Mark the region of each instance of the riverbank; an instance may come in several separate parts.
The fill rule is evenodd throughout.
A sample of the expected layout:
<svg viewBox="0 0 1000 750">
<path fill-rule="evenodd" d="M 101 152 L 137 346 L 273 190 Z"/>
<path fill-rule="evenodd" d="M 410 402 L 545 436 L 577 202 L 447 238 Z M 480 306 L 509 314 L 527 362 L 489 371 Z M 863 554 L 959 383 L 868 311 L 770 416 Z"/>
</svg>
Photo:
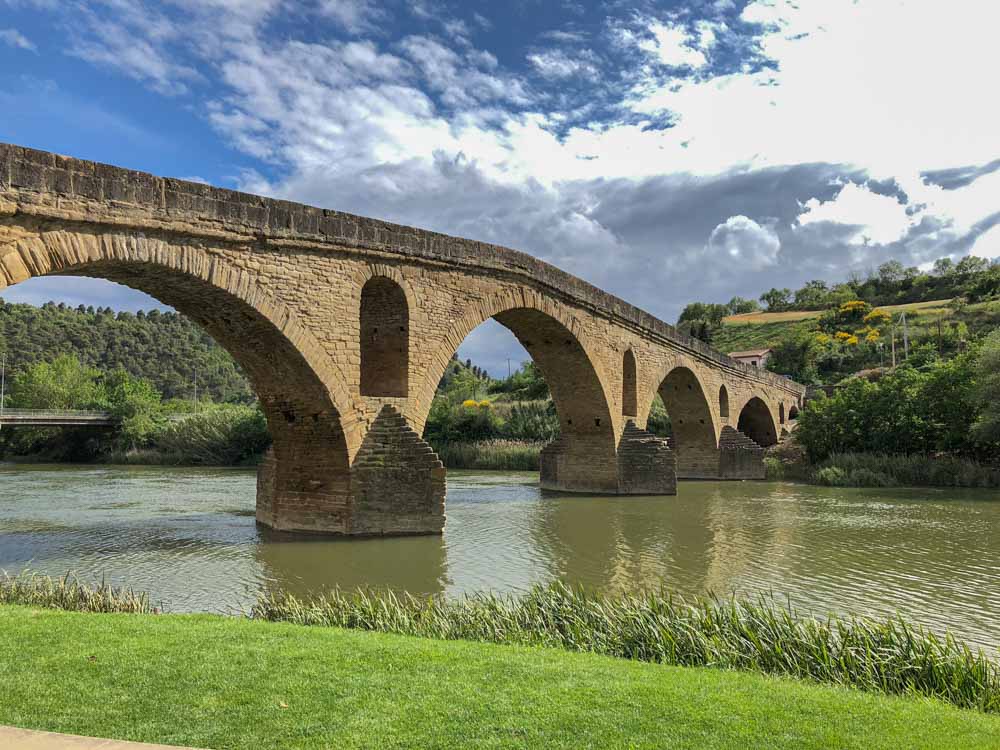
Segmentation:
<svg viewBox="0 0 1000 750">
<path fill-rule="evenodd" d="M 515 747 L 830 748 L 988 748 L 1000 745 L 1000 717 L 959 709 L 933 700 L 891 697 L 791 680 L 722 670 L 669 667 L 551 649 L 454 642 L 210 616 L 85 614 L 0 605 L 0 676 L 5 687 L 0 722 L 28 728 L 209 748 Z"/>
<path fill-rule="evenodd" d="M 773 481 L 795 481 L 822 486 L 839 487 L 867 487 L 872 488 L 909 487 L 1000 488 L 1000 468 L 961 457 L 945 455 L 891 455 L 875 453 L 836 453 L 817 463 L 809 462 L 803 450 L 792 441 L 772 449 L 765 459 L 766 479 Z"/>
</svg>

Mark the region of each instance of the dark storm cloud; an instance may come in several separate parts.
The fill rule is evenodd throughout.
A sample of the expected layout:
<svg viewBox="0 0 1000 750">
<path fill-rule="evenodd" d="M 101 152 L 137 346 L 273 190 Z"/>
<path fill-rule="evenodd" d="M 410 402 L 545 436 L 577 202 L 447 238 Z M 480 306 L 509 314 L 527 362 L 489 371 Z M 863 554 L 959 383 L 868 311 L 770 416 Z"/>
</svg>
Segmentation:
<svg viewBox="0 0 1000 750">
<path fill-rule="evenodd" d="M 979 178 L 1000 170 L 1000 158 L 979 166 L 968 166 L 923 172 L 922 177 L 929 183 L 938 185 L 947 190 L 954 190 L 967 186 Z"/>
</svg>

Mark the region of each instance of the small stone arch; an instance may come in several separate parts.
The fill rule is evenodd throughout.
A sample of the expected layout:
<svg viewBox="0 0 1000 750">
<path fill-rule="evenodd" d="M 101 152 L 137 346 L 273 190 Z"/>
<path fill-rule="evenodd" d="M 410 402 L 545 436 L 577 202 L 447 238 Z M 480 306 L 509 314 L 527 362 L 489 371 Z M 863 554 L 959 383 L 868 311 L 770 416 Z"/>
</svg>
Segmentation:
<svg viewBox="0 0 1000 750">
<path fill-rule="evenodd" d="M 360 391 L 362 396 L 404 398 L 408 397 L 409 369 L 410 306 L 404 288 L 389 276 L 374 275 L 366 281 L 361 290 L 359 308 L 360 350 Z"/>
<path fill-rule="evenodd" d="M 728 419 L 730 415 L 729 410 L 729 398 L 728 391 L 725 385 L 721 385 L 719 392 L 719 414 L 721 419 Z"/>
<path fill-rule="evenodd" d="M 785 423 L 785 407 L 783 402 L 779 404 L 779 423 L 784 426 Z"/>
<path fill-rule="evenodd" d="M 737 429 L 762 447 L 768 447 L 778 442 L 778 433 L 772 413 L 766 403 L 760 397 L 752 397 L 744 406 L 740 413 Z"/>
<path fill-rule="evenodd" d="M 796 404 L 792 404 L 789 410 L 788 415 L 788 420 L 797 420 L 799 414 L 799 410 Z"/>
<path fill-rule="evenodd" d="M 510 330 L 530 355 L 546 379 L 560 422 L 561 436 L 542 452 L 542 485 L 568 490 L 617 492 L 616 433 L 619 417 L 613 413 L 604 375 L 578 320 L 561 305 L 533 290 L 521 288 L 509 290 L 471 304 L 457 320 L 432 358 L 419 395 L 410 401 L 408 417 L 418 431 L 423 429 L 436 387 L 461 342 L 477 327 L 491 317 Z"/>
<path fill-rule="evenodd" d="M 622 416 L 634 418 L 638 415 L 638 390 L 636 358 L 632 350 L 628 348 L 623 355 L 622 380 Z"/>
<path fill-rule="evenodd" d="M 667 373 L 659 385 L 658 392 L 663 401 L 670 419 L 672 432 L 672 444 L 676 454 L 678 478 L 716 478 L 718 470 L 718 445 L 714 421 L 706 391 L 694 370 L 682 365 L 677 365 Z"/>
</svg>

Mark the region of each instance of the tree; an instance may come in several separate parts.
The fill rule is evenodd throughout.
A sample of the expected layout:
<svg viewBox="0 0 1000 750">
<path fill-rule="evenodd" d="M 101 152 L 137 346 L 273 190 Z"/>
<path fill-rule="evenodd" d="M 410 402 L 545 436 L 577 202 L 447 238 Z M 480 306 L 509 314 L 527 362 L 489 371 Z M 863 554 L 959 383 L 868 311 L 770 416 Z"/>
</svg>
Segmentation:
<svg viewBox="0 0 1000 750">
<path fill-rule="evenodd" d="M 787 309 L 790 305 L 790 301 L 792 293 L 790 289 L 781 289 L 773 288 L 759 297 L 760 301 L 764 303 L 768 311 L 781 311 Z"/>
<path fill-rule="evenodd" d="M 980 408 L 980 412 L 973 426 L 972 433 L 975 440 L 981 444 L 1000 443 L 1000 329 L 990 334 L 985 340 L 980 349 L 976 369 L 976 379 L 974 389 L 975 399 Z"/>
<path fill-rule="evenodd" d="M 971 255 L 969 255 L 962 258 L 955 266 L 955 272 L 961 274 L 967 274 L 980 273 L 989 269 L 991 262 L 987 259 Z"/>
<path fill-rule="evenodd" d="M 818 309 L 828 304 L 829 294 L 829 289 L 825 281 L 819 280 L 811 280 L 794 293 L 795 306 L 799 309 Z"/>
<path fill-rule="evenodd" d="M 954 272 L 954 264 L 950 257 L 943 257 L 935 260 L 933 267 L 933 274 L 940 277 L 947 276 Z"/>
<path fill-rule="evenodd" d="M 161 397 L 149 381 L 133 377 L 123 369 L 119 369 L 105 376 L 104 385 L 107 394 L 108 410 L 119 424 L 119 443 L 124 450 L 132 450 L 144 446 L 157 427 L 158 419 L 161 415 Z"/>
<path fill-rule="evenodd" d="M 818 352 L 818 346 L 815 334 L 811 332 L 802 332 L 795 336 L 786 338 L 772 347 L 772 354 L 766 365 L 771 371 L 786 375 L 799 382 L 804 383 L 815 382 L 818 378 L 816 363 Z"/>
<path fill-rule="evenodd" d="M 761 308 L 756 300 L 748 299 L 737 296 L 734 296 L 726 305 L 730 315 L 736 315 L 756 312 Z"/>
<path fill-rule="evenodd" d="M 894 259 L 881 264 L 878 269 L 878 280 L 884 284 L 896 284 L 904 278 L 906 271 L 904 265 L 898 260 Z"/>
<path fill-rule="evenodd" d="M 106 395 L 98 380 L 100 372 L 94 368 L 85 366 L 73 355 L 65 354 L 59 356 L 50 363 L 41 362 L 24 369 L 13 378 L 9 405 L 17 408 L 34 409 L 82 409 L 101 408 L 106 402 Z"/>
</svg>

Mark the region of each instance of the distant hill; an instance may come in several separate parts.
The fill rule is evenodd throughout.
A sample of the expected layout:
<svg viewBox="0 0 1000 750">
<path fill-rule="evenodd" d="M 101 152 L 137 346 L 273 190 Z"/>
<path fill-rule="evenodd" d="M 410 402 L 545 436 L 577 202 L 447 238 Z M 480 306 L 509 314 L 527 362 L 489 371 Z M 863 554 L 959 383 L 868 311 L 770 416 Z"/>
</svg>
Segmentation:
<svg viewBox="0 0 1000 750">
<path fill-rule="evenodd" d="M 179 314 L 156 311 L 135 313 L 115 312 L 108 308 L 79 307 L 73 308 L 51 302 L 39 307 L 23 304 L 10 304 L 0 300 L 0 351 L 6 351 L 8 374 L 35 363 L 51 361 L 61 354 L 72 354 L 85 364 L 107 372 L 122 367 L 131 374 L 148 380 L 167 398 L 193 398 L 196 381 L 200 397 L 219 402 L 249 402 L 254 398 L 250 385 L 232 357 L 198 326 Z"/>
</svg>

